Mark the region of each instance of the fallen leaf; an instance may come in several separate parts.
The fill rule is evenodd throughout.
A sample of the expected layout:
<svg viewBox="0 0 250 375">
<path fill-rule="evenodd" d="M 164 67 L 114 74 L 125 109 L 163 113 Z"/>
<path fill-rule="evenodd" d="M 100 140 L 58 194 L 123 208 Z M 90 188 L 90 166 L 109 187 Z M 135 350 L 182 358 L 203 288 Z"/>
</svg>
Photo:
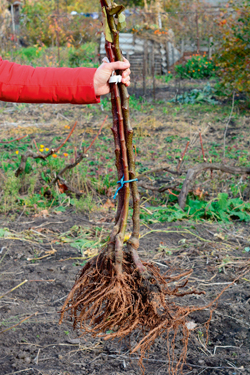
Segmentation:
<svg viewBox="0 0 250 375">
<path fill-rule="evenodd" d="M 109 187 L 106 192 L 106 195 L 109 197 L 113 196 L 113 188 L 111 187 Z"/>
<path fill-rule="evenodd" d="M 125 233 L 124 240 L 124 242 L 128 241 L 129 237 L 130 239 L 131 233 Z"/>
<path fill-rule="evenodd" d="M 44 218 L 50 215 L 49 214 L 49 213 L 47 209 L 43 210 L 42 210 L 38 213 L 33 216 L 35 217 L 39 217 L 43 216 Z"/>
<path fill-rule="evenodd" d="M 194 321 L 190 321 L 185 323 L 188 330 L 193 330 L 197 325 Z"/>
<path fill-rule="evenodd" d="M 99 250 L 97 249 L 99 248 L 90 248 L 86 250 L 81 254 L 84 256 L 88 258 L 91 258 L 97 255 L 98 255 Z"/>
<path fill-rule="evenodd" d="M 62 195 L 64 192 L 68 190 L 68 188 L 65 184 L 61 183 L 58 181 L 57 180 L 59 191 Z"/>
<path fill-rule="evenodd" d="M 106 202 L 103 206 L 103 207 L 109 209 L 110 208 L 114 208 L 115 206 L 115 204 L 109 199 L 108 198 Z"/>
<path fill-rule="evenodd" d="M 182 239 L 178 241 L 178 244 L 185 244 L 186 243 L 186 239 Z"/>
<path fill-rule="evenodd" d="M 225 240 L 225 238 L 222 233 L 216 233 L 215 232 L 214 237 L 216 237 L 222 240 Z"/>
</svg>

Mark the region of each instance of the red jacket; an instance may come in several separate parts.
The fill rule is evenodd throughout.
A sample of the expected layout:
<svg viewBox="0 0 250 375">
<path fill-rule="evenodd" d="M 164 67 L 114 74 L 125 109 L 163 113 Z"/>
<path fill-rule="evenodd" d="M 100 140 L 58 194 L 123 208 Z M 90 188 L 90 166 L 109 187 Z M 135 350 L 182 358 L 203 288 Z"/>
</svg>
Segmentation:
<svg viewBox="0 0 250 375">
<path fill-rule="evenodd" d="M 30 66 L 21 65 L 4 60 L 0 56 L 0 100 L 7 102 L 38 103 L 64 103 L 81 104 L 100 103 L 100 98 L 96 97 L 93 85 L 93 79 L 96 69 L 92 68 L 60 68 L 40 67 L 34 68 Z"/>
</svg>

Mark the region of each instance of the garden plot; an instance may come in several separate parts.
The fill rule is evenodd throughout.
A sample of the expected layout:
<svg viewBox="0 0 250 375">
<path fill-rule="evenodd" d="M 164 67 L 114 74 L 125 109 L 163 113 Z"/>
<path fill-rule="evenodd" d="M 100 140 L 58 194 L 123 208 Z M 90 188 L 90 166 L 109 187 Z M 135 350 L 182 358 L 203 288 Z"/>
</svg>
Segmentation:
<svg viewBox="0 0 250 375">
<path fill-rule="evenodd" d="M 80 145 L 88 147 L 97 133 L 105 117 L 110 111 L 109 103 L 105 99 L 100 106 L 73 107 L 69 106 L 9 105 L 2 107 L 1 121 L 30 121 L 32 127 L 12 126 L 3 128 L 1 140 L 5 142 L 28 136 L 12 143 L 1 143 L 1 167 L 0 171 L 1 201 L 1 240 L 0 276 L 2 281 L 0 305 L 2 313 L 1 328 L 4 345 L 1 351 L 4 374 L 17 372 L 53 374 L 57 372 L 72 374 L 117 373 L 140 373 L 137 357 L 129 357 L 129 342 L 106 341 L 85 336 L 79 339 L 67 321 L 58 327 L 59 311 L 73 283 L 78 269 L 106 243 L 115 208 L 113 196 L 117 186 L 110 130 L 111 122 L 108 118 L 101 133 L 82 162 L 64 176 L 80 194 L 72 193 L 59 184 L 50 185 L 53 178 L 68 162 L 74 161 Z M 178 208 L 177 201 L 187 169 L 204 161 L 199 135 L 201 132 L 205 157 L 213 162 L 248 168 L 248 147 L 249 121 L 247 113 L 238 114 L 238 104 L 230 120 L 231 106 L 196 104 L 192 106 L 171 104 L 166 102 L 152 103 L 131 98 L 132 121 L 135 125 L 136 159 L 137 173 L 143 175 L 139 182 L 141 193 L 141 225 L 140 254 L 144 260 L 149 259 L 163 271 L 171 269 L 193 269 L 189 283 L 207 295 L 187 297 L 182 302 L 199 306 L 208 304 L 244 270 L 249 260 L 249 238 L 248 219 L 249 185 L 247 175 L 206 171 L 197 178 L 189 194 L 184 213 Z M 208 343 L 206 347 L 206 333 L 203 325 L 209 317 L 209 311 L 194 313 L 190 320 L 197 324 L 192 331 L 184 373 L 226 374 L 249 373 L 249 273 L 229 287 L 219 301 L 210 324 Z M 167 373 L 168 366 L 167 347 L 164 340 L 159 340 L 153 347 L 148 361 L 144 361 L 147 374 Z M 27 159 L 26 173 L 17 179 L 13 176 L 20 163 L 21 156 L 30 148 L 42 154 L 63 143 L 77 120 L 77 126 L 70 138 L 56 154 L 38 162 L 32 158 Z M 193 143 L 183 157 L 182 175 L 173 175 L 163 168 L 167 166 L 175 171 L 186 146 L 193 138 Z M 225 147 L 226 153 L 224 158 L 224 129 L 228 125 Z M 176 356 L 181 347 L 177 339 Z M 4 294 L 27 280 L 12 292 Z M 220 215 L 215 204 L 220 204 Z M 161 170 L 152 172 L 159 165 Z M 45 124 L 37 128 L 36 123 Z"/>
<path fill-rule="evenodd" d="M 100 245 L 100 237 L 103 242 L 109 226 L 107 215 L 99 214 L 96 223 L 83 214 L 76 214 L 70 208 L 67 213 L 58 214 L 52 213 L 46 217 L 25 217 L 16 222 L 8 222 L 5 218 L 1 217 L 1 227 L 5 227 L 5 235 L 0 238 L 2 252 L 0 261 L 1 297 L 0 301 L 2 341 L 0 362 L 2 374 L 13 374 L 19 371 L 28 374 L 92 374 L 140 374 L 137 355 L 129 356 L 130 342 L 106 341 L 86 335 L 78 338 L 79 331 L 73 331 L 70 321 L 58 326 L 59 312 L 66 297 L 74 282 L 75 274 L 80 271 L 90 249 L 83 246 L 85 240 L 92 249 Z M 206 223 L 191 223 L 186 221 L 165 224 L 141 225 L 141 247 L 140 254 L 143 260 L 149 259 L 164 272 L 172 268 L 176 270 L 193 268 L 194 271 L 190 278 L 190 285 L 206 292 L 205 296 L 191 297 L 181 302 L 199 306 L 207 304 L 227 286 L 231 285 L 221 298 L 211 320 L 207 345 L 204 324 L 209 316 L 209 311 L 195 313 L 189 318 L 192 329 L 184 373 L 198 374 L 202 371 L 206 374 L 249 374 L 250 338 L 249 301 L 250 295 L 249 274 L 242 277 L 232 285 L 232 282 L 242 271 L 249 259 L 249 254 L 246 250 L 249 234 L 249 227 L 245 225 L 214 225 Z M 166 342 L 161 338 L 152 348 L 148 358 L 144 363 L 146 374 L 168 374 L 168 359 Z M 3 295 L 26 280 L 26 282 L 10 293 Z M 177 339 L 176 356 L 181 348 L 180 343 Z M 136 340 L 136 335 L 131 338 L 133 344 Z"/>
</svg>

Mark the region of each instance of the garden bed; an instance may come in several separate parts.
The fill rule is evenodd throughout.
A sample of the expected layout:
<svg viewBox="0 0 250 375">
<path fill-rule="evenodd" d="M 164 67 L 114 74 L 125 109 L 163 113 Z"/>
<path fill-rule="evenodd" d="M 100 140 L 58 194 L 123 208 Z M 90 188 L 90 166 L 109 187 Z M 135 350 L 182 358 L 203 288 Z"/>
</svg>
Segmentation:
<svg viewBox="0 0 250 375">
<path fill-rule="evenodd" d="M 0 276 L 1 280 L 0 303 L 2 340 L 0 364 L 4 375 L 17 373 L 40 374 L 140 374 L 140 369 L 136 355 L 129 357 L 130 342 L 105 341 L 101 338 L 78 337 L 79 331 L 73 332 L 71 322 L 65 321 L 59 326 L 59 312 L 78 272 L 88 257 L 93 256 L 106 241 L 114 215 L 115 203 L 112 198 L 117 186 L 116 174 L 114 168 L 113 141 L 110 133 L 111 117 L 108 118 L 101 134 L 89 151 L 87 157 L 65 177 L 83 194 L 80 198 L 56 185 L 50 188 L 51 195 L 44 190 L 56 173 L 75 157 L 75 146 L 78 150 L 81 143 L 86 147 L 91 143 L 110 108 L 105 97 L 101 105 L 92 106 L 1 104 L 1 140 L 7 142 L 27 135 L 27 137 L 10 143 L 1 143 L 0 172 L 1 209 L 0 226 Z M 206 217 L 189 210 L 191 203 L 187 202 L 186 217 L 178 221 L 177 196 L 187 173 L 177 177 L 163 170 L 148 174 L 143 184 L 159 188 L 179 182 L 175 187 L 162 193 L 141 186 L 141 226 L 140 255 L 158 265 L 162 271 L 194 269 L 189 285 L 207 293 L 203 296 L 186 296 L 181 302 L 204 307 L 240 275 L 249 261 L 249 195 L 249 177 L 242 175 L 230 175 L 220 172 L 205 172 L 197 179 L 189 197 L 202 213 L 201 202 L 206 202 Z M 240 103 L 236 102 L 232 117 L 230 105 L 211 105 L 202 102 L 191 105 L 169 103 L 163 99 L 155 103 L 131 97 L 131 121 L 135 126 L 136 161 L 137 173 L 147 172 L 160 165 L 167 164 L 173 169 L 177 168 L 180 157 L 188 141 L 194 140 L 184 158 L 183 171 L 204 161 L 199 136 L 201 132 L 206 157 L 213 162 L 249 168 L 249 113 L 239 112 Z M 249 318 L 250 288 L 249 273 L 239 278 L 221 297 L 210 324 L 207 347 L 204 324 L 210 315 L 208 310 L 193 314 L 189 319 L 197 325 L 191 334 L 184 374 L 249 374 L 250 323 Z M 15 180 L 14 173 L 20 163 L 20 156 L 30 148 L 35 150 L 34 139 L 39 150 L 59 146 L 66 138 L 76 120 L 78 123 L 76 129 L 57 155 L 39 163 L 32 159 L 28 159 L 26 175 Z M 153 346 L 148 358 L 144 360 L 145 374 L 168 374 L 167 342 L 160 338 Z M 227 194 L 227 201 L 241 200 L 240 208 L 229 208 L 246 215 L 244 220 L 230 214 L 228 207 L 224 207 L 225 216 L 219 218 L 211 213 L 212 205 L 219 202 L 218 194 Z M 182 343 L 177 338 L 176 359 Z M 224 158 L 224 132 L 227 125 L 227 133 Z M 136 334 L 131 339 L 132 346 L 137 340 Z M 5 295 L 8 291 L 17 286 L 15 290 Z"/>
</svg>

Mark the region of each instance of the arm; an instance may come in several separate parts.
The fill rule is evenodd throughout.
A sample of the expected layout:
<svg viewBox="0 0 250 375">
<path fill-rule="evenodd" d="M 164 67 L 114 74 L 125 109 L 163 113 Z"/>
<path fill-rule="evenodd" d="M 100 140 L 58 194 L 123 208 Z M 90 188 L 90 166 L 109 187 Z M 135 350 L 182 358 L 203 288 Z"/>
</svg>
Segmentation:
<svg viewBox="0 0 250 375">
<path fill-rule="evenodd" d="M 0 57 L 0 100 L 8 102 L 39 103 L 68 103 L 77 104 L 98 103 L 100 100 L 95 93 L 93 81 L 96 69 L 92 68 L 44 68 L 40 67 L 34 68 L 30 66 L 21 65 L 7 61 L 3 61 Z"/>
<path fill-rule="evenodd" d="M 125 69 L 122 76 L 122 82 L 129 86 L 130 82 L 130 72 L 129 67 L 130 65 L 128 61 L 108 64 L 102 64 L 98 69 L 92 68 L 44 68 L 40 67 L 34 68 L 30 66 L 21 65 L 7 61 L 3 61 L 0 56 L 0 100 L 8 102 L 37 103 L 56 103 L 87 104 L 100 102 L 100 95 L 108 94 L 109 90 L 108 80 L 111 74 L 114 69 Z"/>
</svg>

